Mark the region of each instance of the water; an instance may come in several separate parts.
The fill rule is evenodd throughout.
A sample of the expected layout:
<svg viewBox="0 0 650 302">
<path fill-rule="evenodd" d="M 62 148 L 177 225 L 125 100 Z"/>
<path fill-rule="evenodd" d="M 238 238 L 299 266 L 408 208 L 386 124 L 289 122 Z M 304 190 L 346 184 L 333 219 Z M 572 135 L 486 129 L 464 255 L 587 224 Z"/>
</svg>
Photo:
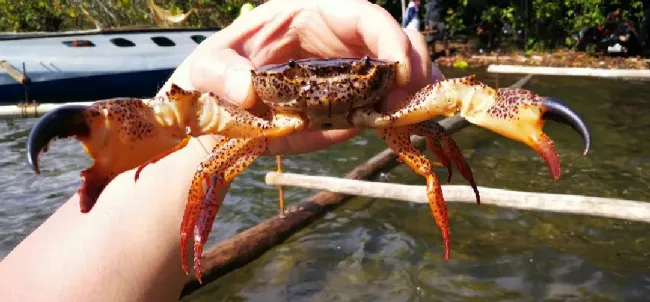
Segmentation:
<svg viewBox="0 0 650 302">
<path fill-rule="evenodd" d="M 558 300 L 639 301 L 650 295 L 650 243 L 646 239 L 650 225 L 611 219 L 514 210 L 493 207 L 449 203 L 453 260 L 443 261 L 440 234 L 426 205 L 387 200 L 355 198 L 302 230 L 255 261 L 209 285 L 184 300 L 191 301 L 286 301 L 549 301 Z M 476 127 L 467 128 L 454 136 L 472 167 L 479 185 L 516 190 L 588 195 L 649 201 L 650 150 L 650 108 L 647 104 L 650 86 L 644 82 L 535 76 L 528 86 L 541 93 L 562 98 L 582 114 L 593 133 L 593 149 L 587 157 L 581 156 L 582 146 L 579 137 L 564 126 L 549 123 L 545 130 L 554 140 L 562 160 L 563 174 L 559 182 L 552 180 L 545 165 L 531 149 Z M 91 164 L 78 143 L 68 140 L 55 142 L 42 160 L 47 163 L 43 175 L 35 176 L 27 166 L 24 152 L 26 138 L 35 119 L 0 121 L 0 258 L 4 256 L 76 191 L 79 181 L 79 171 Z M 276 214 L 277 190 L 264 185 L 264 174 L 274 167 L 274 158 L 261 158 L 235 181 L 218 216 L 208 245 L 231 236 Z M 372 131 L 327 150 L 306 155 L 284 157 L 285 170 L 296 173 L 339 176 L 387 147 Z M 402 165 L 374 180 L 423 185 L 423 179 Z M 286 194 L 288 201 L 299 201 L 315 192 L 287 187 Z M 506 86 L 519 76 L 500 76 L 499 85 Z M 471 71 L 447 71 L 448 76 L 461 76 Z M 453 184 L 465 184 L 456 171 Z M 494 85 L 493 79 L 478 71 L 479 76 Z"/>
</svg>

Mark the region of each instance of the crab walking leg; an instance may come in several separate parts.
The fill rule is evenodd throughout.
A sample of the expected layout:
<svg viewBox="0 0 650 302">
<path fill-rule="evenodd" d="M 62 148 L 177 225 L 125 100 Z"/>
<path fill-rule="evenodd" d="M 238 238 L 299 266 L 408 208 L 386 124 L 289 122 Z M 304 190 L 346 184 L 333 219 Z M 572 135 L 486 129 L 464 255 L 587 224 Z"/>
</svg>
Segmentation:
<svg viewBox="0 0 650 302">
<path fill-rule="evenodd" d="M 457 169 L 465 179 L 469 182 L 475 193 L 478 205 L 480 202 L 480 195 L 473 177 L 473 173 L 469 165 L 466 161 L 459 148 L 451 136 L 447 133 L 443 127 L 436 122 L 430 120 L 423 122 L 407 126 L 410 133 L 425 137 L 428 149 L 438 157 L 443 165 L 447 167 L 448 171 L 448 177 L 447 182 L 449 183 L 451 179 L 451 162 L 453 162 Z M 441 156 L 445 158 L 443 160 Z"/>
<path fill-rule="evenodd" d="M 399 155 L 400 159 L 404 161 L 407 165 L 417 173 L 425 178 L 427 182 L 426 188 L 428 199 L 432 213 L 438 226 L 441 230 L 444 245 L 446 261 L 450 258 L 450 240 L 449 223 L 447 211 L 441 188 L 440 183 L 433 170 L 430 160 L 411 144 L 409 129 L 404 127 L 379 128 L 377 130 L 379 134 L 392 150 Z"/>
<path fill-rule="evenodd" d="M 202 162 L 194 176 L 189 190 L 188 197 L 180 229 L 181 243 L 181 264 L 184 271 L 189 275 L 189 270 L 187 264 L 186 249 L 189 236 L 189 232 L 195 223 L 200 209 L 199 205 L 204 197 L 203 185 L 205 184 L 210 185 L 209 180 L 209 175 L 202 172 L 203 162 Z M 209 157 L 222 151 L 222 147 L 233 140 L 226 137 L 221 137 L 208 156 Z"/>
<path fill-rule="evenodd" d="M 180 229 L 181 241 L 181 257 L 183 270 L 188 273 L 185 249 L 190 235 L 194 230 L 194 267 L 197 280 L 201 281 L 201 258 L 203 246 L 207 240 L 215 217 L 217 213 L 215 209 L 215 197 L 219 188 L 231 182 L 243 171 L 247 168 L 260 156 L 265 152 L 268 144 L 267 138 L 262 137 L 258 138 L 236 138 L 230 139 L 214 148 L 208 156 L 200 165 L 193 179 L 188 195 L 188 199 Z M 204 183 L 209 183 L 207 191 L 204 191 Z"/>
<path fill-rule="evenodd" d="M 223 184 L 217 175 L 213 175 L 208 183 L 208 187 L 207 189 L 194 225 L 194 272 L 199 283 L 202 284 L 201 271 L 201 258 L 203 251 L 203 245 L 207 242 L 212 226 L 220 208 L 223 200 L 219 196 L 219 187 Z M 187 266 L 186 262 L 183 262 L 183 267 L 187 273 Z M 183 243 L 186 244 L 187 237 L 184 237 Z"/>
<path fill-rule="evenodd" d="M 545 118 L 568 124 L 582 136 L 585 144 L 584 155 L 589 150 L 591 140 L 589 131 L 583 120 L 567 105 L 556 99 L 540 96 L 527 90 L 515 88 L 503 88 L 496 90 L 476 80 L 475 76 L 443 80 L 426 86 L 396 106 L 394 110 L 380 113 L 369 109 L 357 110 L 351 116 L 351 123 L 356 126 L 364 126 L 373 128 L 394 127 L 422 122 L 441 115 L 451 117 L 458 113 L 470 122 L 508 138 L 524 143 L 536 151 L 545 161 L 554 179 L 558 179 L 560 175 L 560 162 L 551 139 L 542 131 Z"/>
<path fill-rule="evenodd" d="M 279 196 L 279 202 L 280 212 L 279 216 L 282 218 L 285 218 L 284 203 L 284 190 L 283 186 L 279 186 L 278 188 Z M 282 168 L 281 155 L 276 155 L 276 160 L 277 170 L 278 174 L 283 172 Z"/>
</svg>

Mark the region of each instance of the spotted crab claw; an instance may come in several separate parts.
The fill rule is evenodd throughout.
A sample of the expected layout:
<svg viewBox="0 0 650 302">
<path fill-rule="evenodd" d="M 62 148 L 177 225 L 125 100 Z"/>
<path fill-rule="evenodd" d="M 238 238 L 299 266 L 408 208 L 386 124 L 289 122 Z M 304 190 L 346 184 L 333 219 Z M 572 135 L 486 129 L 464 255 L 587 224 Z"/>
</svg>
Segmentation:
<svg viewBox="0 0 650 302">
<path fill-rule="evenodd" d="M 355 112 L 351 118 L 354 125 L 362 125 L 375 128 L 398 127 L 420 123 L 439 116 L 453 116 L 459 113 L 469 122 L 530 146 L 544 159 L 554 180 L 559 179 L 561 172 L 559 158 L 552 141 L 543 131 L 545 120 L 553 120 L 569 125 L 579 133 L 585 144 L 583 155 L 587 153 L 591 144 L 590 132 L 585 123 L 575 111 L 566 104 L 554 98 L 541 96 L 528 90 L 516 88 L 503 88 L 496 90 L 476 80 L 475 75 L 467 77 L 443 80 L 426 86 L 402 102 L 392 110 L 380 113 L 360 110 Z"/>
<path fill-rule="evenodd" d="M 75 105 L 63 106 L 44 115 L 31 130 L 27 140 L 27 153 L 28 163 L 35 173 L 40 173 L 39 156 L 48 150 L 48 145 L 56 139 L 73 138 L 81 142 L 85 151 L 94 161 L 93 165 L 81 172 L 82 183 L 78 191 L 81 212 L 85 213 L 90 211 L 106 185 L 119 174 L 139 166 L 174 148 L 187 142 L 187 135 L 181 127 L 164 127 L 155 117 L 155 111 L 141 99 L 128 98 L 99 101 L 89 106 Z"/>
<path fill-rule="evenodd" d="M 465 110 L 461 110 L 461 115 L 471 122 L 508 138 L 524 143 L 536 151 L 545 161 L 554 180 L 558 180 L 561 174 L 560 161 L 552 140 L 543 131 L 545 120 L 551 120 L 568 125 L 580 135 L 584 143 L 583 155 L 587 154 L 591 145 L 591 136 L 590 131 L 586 124 L 574 110 L 566 104 L 555 98 L 541 96 L 527 90 L 512 88 L 503 88 L 496 91 L 496 96 L 488 100 L 494 100 L 494 103 L 481 104 L 477 108 L 487 105 L 491 105 L 485 110 L 477 110 L 470 106 L 464 107 Z"/>
</svg>

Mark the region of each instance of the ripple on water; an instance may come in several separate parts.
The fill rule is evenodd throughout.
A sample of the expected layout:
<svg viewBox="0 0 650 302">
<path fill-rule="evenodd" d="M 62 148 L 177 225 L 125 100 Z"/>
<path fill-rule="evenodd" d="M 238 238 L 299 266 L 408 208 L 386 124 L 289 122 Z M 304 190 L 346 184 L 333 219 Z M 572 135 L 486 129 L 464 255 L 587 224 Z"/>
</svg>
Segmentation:
<svg viewBox="0 0 650 302">
<path fill-rule="evenodd" d="M 598 218 L 522 211 L 486 206 L 449 203 L 452 236 L 452 259 L 444 262 L 440 234 L 427 205 L 355 197 L 346 204 L 305 228 L 252 263 L 210 284 L 186 300 L 319 301 L 407 301 L 487 301 L 582 300 L 643 301 L 650 293 L 650 243 L 646 239 L 650 228 L 645 224 Z M 558 183 L 552 180 L 546 167 L 533 151 L 518 143 L 508 141 L 478 127 L 471 127 L 454 136 L 471 165 L 479 185 L 517 190 L 605 196 L 638 200 L 650 200 L 647 190 L 650 180 L 650 131 L 646 96 L 650 94 L 650 87 L 633 82 L 535 76 L 530 87 L 543 94 L 560 97 L 584 115 L 593 133 L 593 149 L 586 158 L 581 155 L 582 148 L 577 136 L 565 127 L 549 123 L 545 129 L 555 141 L 562 160 L 562 177 Z M 79 171 L 91 164 L 78 143 L 69 140 L 57 141 L 43 157 L 43 173 L 37 177 L 28 169 L 24 152 L 25 140 L 35 119 L 0 121 L 0 188 L 3 197 L 0 209 L 0 252 L 2 257 L 76 191 L 79 181 Z M 277 190 L 264 185 L 264 173 L 275 169 L 275 158 L 266 157 L 258 160 L 234 182 L 214 225 L 209 244 L 222 240 L 277 214 Z M 366 131 L 363 135 L 327 150 L 305 155 L 282 157 L 286 172 L 339 176 L 387 146 L 371 131 Z M 410 184 L 423 184 L 423 179 L 402 165 L 379 176 L 376 180 Z M 292 204 L 312 194 L 310 190 L 286 188 L 287 202 Z M 466 184 L 455 170 L 452 184 Z M 501 85 L 518 77 L 501 76 Z M 452 71 L 449 76 L 459 76 L 460 71 Z"/>
</svg>

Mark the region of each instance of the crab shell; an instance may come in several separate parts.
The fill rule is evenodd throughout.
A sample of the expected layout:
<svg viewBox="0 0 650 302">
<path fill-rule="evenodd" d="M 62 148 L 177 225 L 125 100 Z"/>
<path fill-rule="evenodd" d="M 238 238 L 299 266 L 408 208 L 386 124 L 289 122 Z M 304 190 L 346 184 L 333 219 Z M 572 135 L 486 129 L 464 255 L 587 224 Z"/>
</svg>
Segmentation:
<svg viewBox="0 0 650 302">
<path fill-rule="evenodd" d="M 361 58 L 308 59 L 295 61 L 291 60 L 287 63 L 262 67 L 252 72 L 253 86 L 260 99 L 271 108 L 278 112 L 296 113 L 302 115 L 309 123 L 306 129 L 336 129 L 351 128 L 349 113 L 356 109 L 373 104 L 378 104 L 385 100 L 391 87 L 395 80 L 397 63 L 365 57 Z"/>
</svg>

